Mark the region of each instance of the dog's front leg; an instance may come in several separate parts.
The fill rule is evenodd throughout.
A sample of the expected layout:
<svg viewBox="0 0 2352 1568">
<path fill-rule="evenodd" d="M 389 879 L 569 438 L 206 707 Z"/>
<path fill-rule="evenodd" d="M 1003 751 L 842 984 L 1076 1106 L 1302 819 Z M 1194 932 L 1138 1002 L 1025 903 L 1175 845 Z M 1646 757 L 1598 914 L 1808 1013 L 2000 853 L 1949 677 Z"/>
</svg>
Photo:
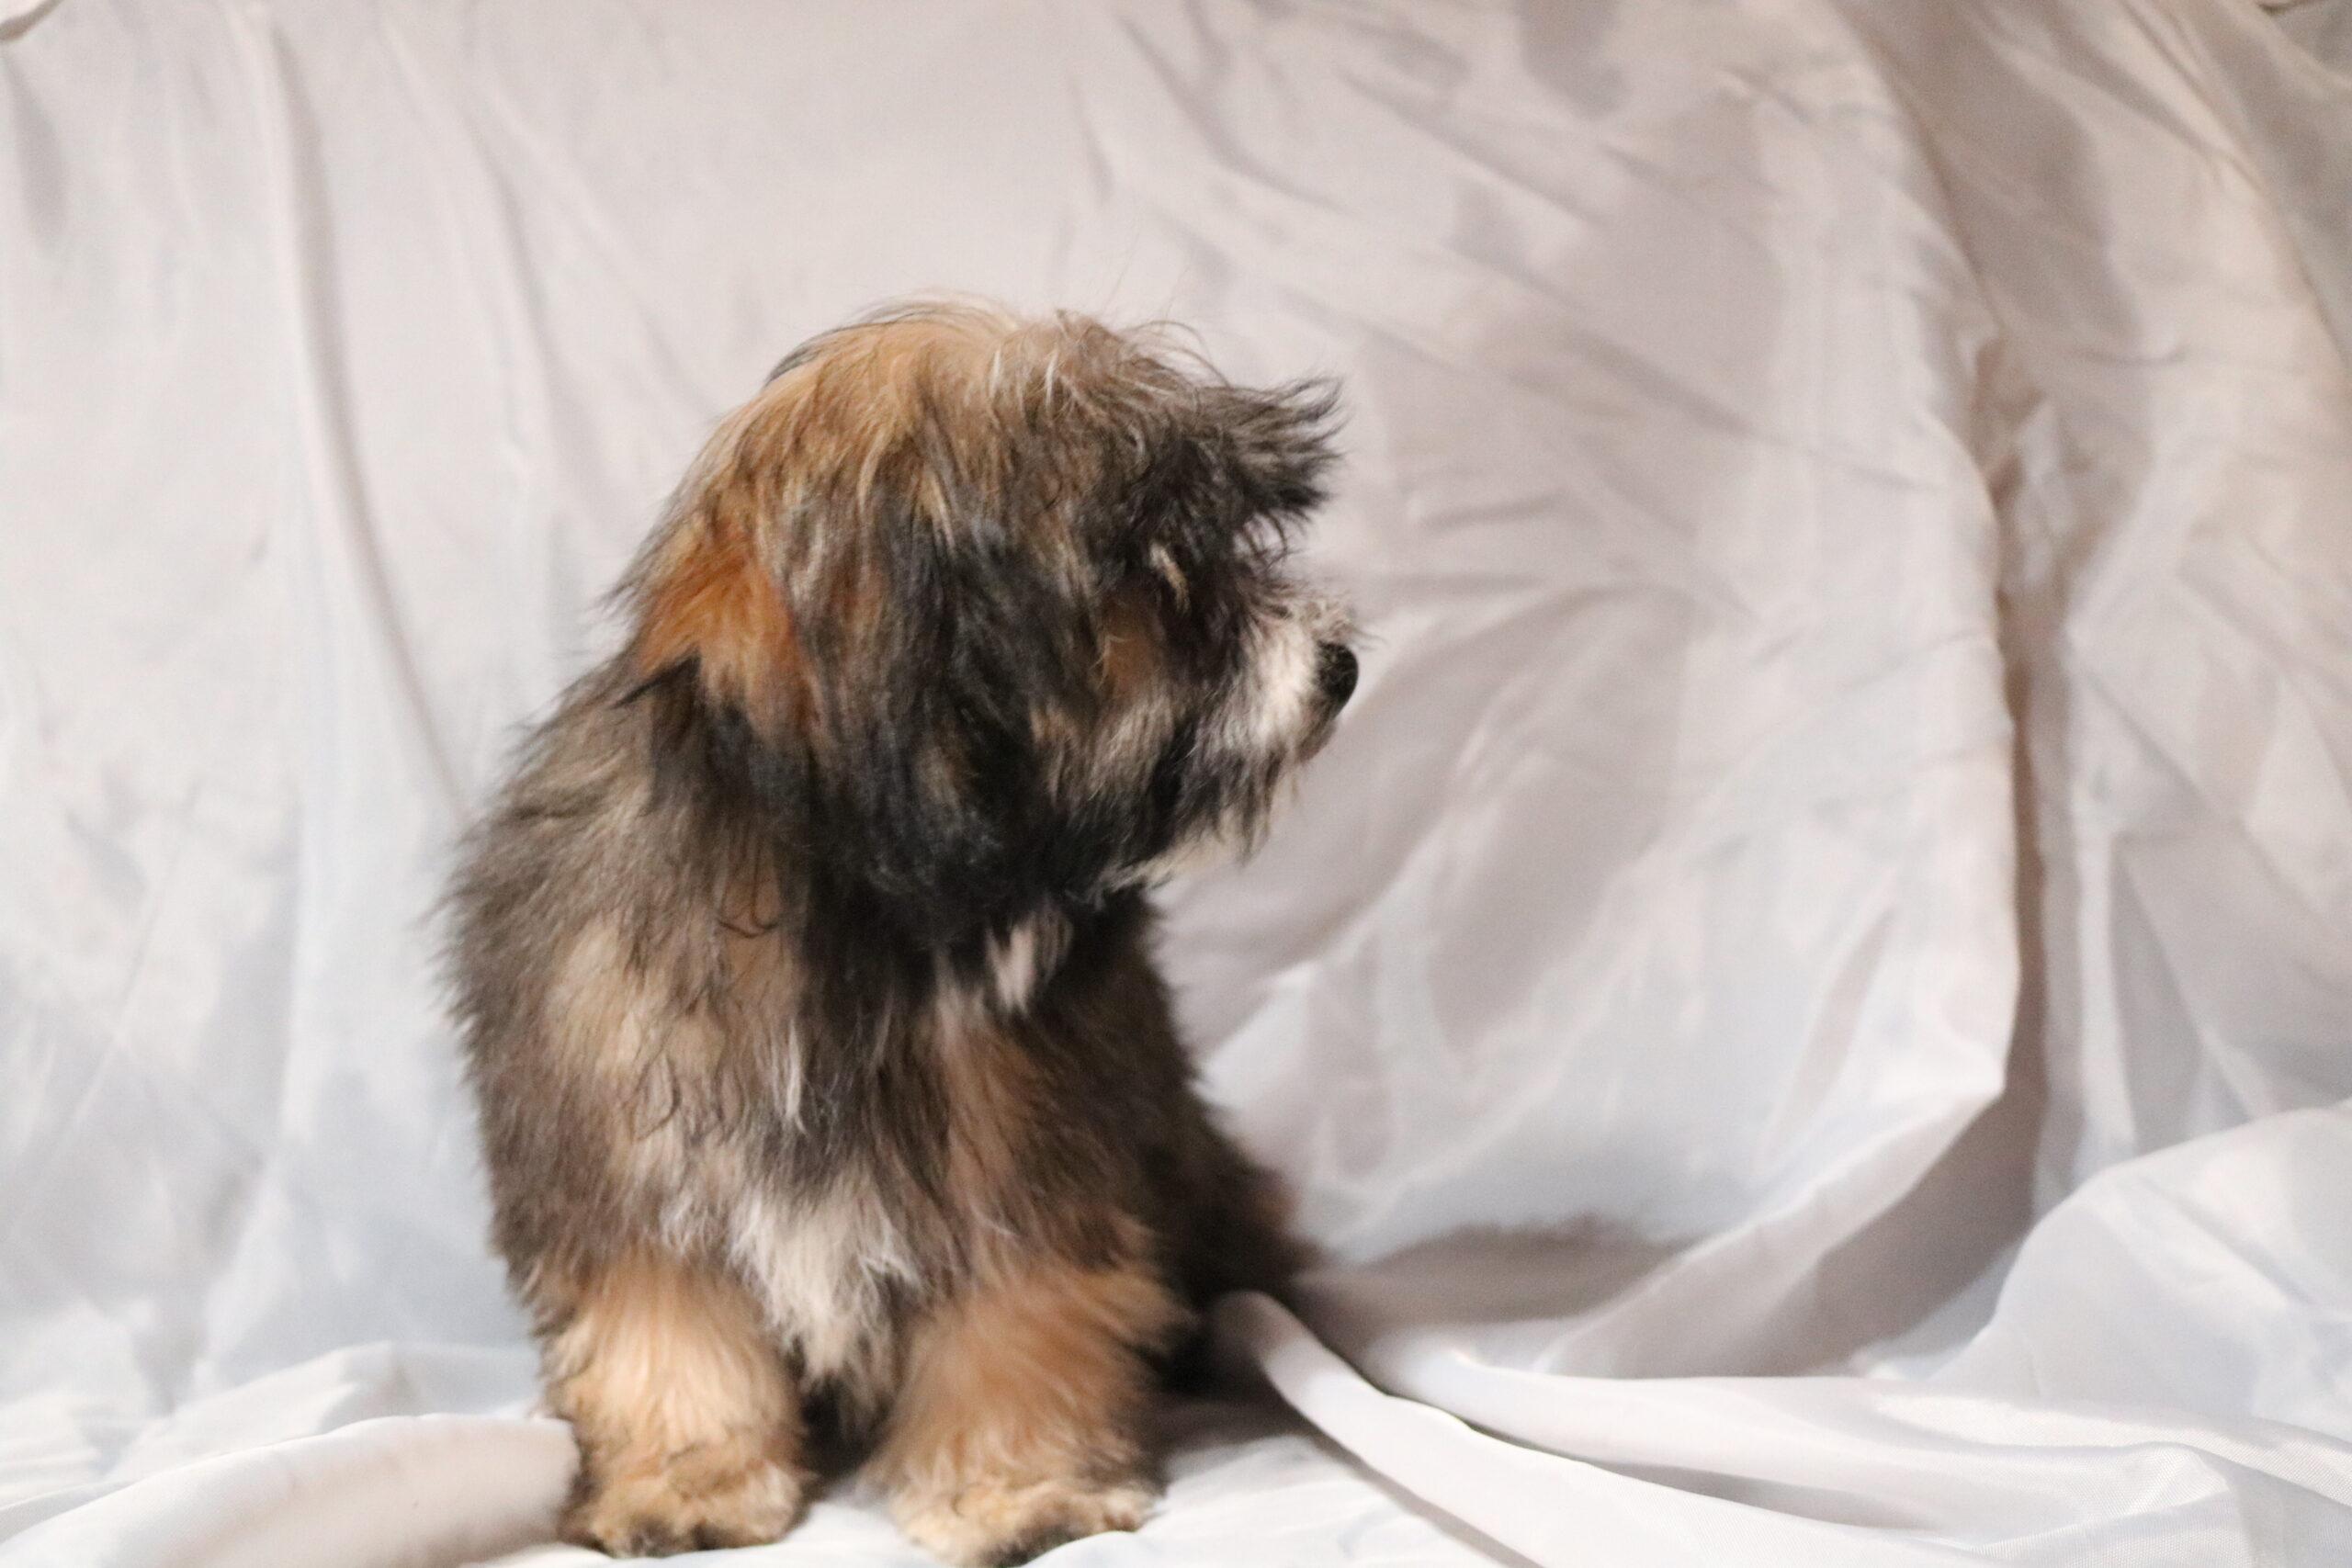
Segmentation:
<svg viewBox="0 0 2352 1568">
<path fill-rule="evenodd" d="M 581 1471 L 562 1527 L 566 1539 L 618 1555 L 651 1555 L 770 1542 L 782 1535 L 800 1511 L 807 1477 L 800 1462 L 803 1424 L 795 1388 L 758 1306 L 740 1282 L 721 1270 L 650 1249 L 627 1255 L 585 1282 L 561 1327 L 546 1344 L 548 1389 L 555 1410 L 572 1423 L 582 1452 Z"/>
<path fill-rule="evenodd" d="M 1154 1498 L 1138 1427 L 1150 1383 L 1143 1354 L 1161 1343 L 1184 1314 L 1154 1272 L 1136 1263 L 1090 1270 L 1055 1261 L 1032 1260 L 1000 1269 L 939 1308 L 916 1330 L 903 1382 L 874 1465 L 906 1534 L 953 1563 L 1014 1564 L 1077 1536 L 1137 1526 Z"/>
</svg>

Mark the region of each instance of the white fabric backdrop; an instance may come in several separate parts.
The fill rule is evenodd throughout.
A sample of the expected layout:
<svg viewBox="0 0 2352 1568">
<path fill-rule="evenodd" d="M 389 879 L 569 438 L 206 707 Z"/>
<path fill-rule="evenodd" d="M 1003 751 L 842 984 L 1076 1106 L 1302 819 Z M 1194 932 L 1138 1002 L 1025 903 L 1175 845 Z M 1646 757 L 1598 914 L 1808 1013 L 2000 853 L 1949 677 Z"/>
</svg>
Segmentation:
<svg viewBox="0 0 2352 1568">
<path fill-rule="evenodd" d="M 529 1417 L 531 1363 L 482 1243 L 483 1201 L 424 919 L 457 829 L 525 719 L 606 635 L 594 606 L 707 427 L 794 341 L 888 295 L 944 288 L 1189 324 L 1236 377 L 1341 376 L 1350 459 L 1315 552 L 1377 633 L 1355 708 L 1256 862 L 1171 891 L 1169 955 L 1212 1087 L 1333 1255 L 1298 1320 L 1244 1299 L 1224 1326 L 1312 1427 L 1234 1406 L 1181 1413 L 1168 1506 L 1140 1534 L 1074 1543 L 1057 1563 L 2271 1564 L 2352 1562 L 2352 89 L 2240 0 L 1532 0 L 1524 5 L 902 3 L 13 0 L 0 30 L 0 1563 L 159 1566 L 589 1562 L 542 1540 L 572 1458 L 563 1427 Z M 749 1562 L 919 1562 L 852 1495 Z"/>
</svg>

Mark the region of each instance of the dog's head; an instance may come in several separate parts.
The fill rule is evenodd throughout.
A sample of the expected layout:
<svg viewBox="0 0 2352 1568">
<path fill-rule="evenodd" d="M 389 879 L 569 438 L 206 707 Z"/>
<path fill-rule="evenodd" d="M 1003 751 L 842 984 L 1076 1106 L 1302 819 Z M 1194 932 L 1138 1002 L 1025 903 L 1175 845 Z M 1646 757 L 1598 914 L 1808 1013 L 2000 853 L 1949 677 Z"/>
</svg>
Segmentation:
<svg viewBox="0 0 2352 1568">
<path fill-rule="evenodd" d="M 806 867 L 878 899 L 894 921 L 926 942 L 1001 931 L 1046 901 L 1091 901 L 1153 878 L 1199 848 L 1250 840 L 1287 771 L 1322 743 L 1356 679 L 1344 616 L 1287 570 L 1288 533 L 1320 499 L 1332 394 L 1314 383 L 1256 390 L 1229 384 L 1160 342 L 1068 315 L 1029 321 L 971 307 L 920 307 L 873 317 L 801 346 L 707 446 L 627 584 L 637 624 L 628 656 L 645 690 L 694 705 L 697 767 L 738 773 Z"/>
</svg>

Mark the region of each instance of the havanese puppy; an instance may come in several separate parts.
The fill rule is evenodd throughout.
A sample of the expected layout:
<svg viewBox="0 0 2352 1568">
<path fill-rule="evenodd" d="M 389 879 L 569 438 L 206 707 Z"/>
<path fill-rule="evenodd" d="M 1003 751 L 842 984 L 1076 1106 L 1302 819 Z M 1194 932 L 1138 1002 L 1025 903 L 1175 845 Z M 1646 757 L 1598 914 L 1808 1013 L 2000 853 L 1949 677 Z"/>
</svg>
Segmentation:
<svg viewBox="0 0 2352 1568">
<path fill-rule="evenodd" d="M 1288 772 L 1322 744 L 1357 675 L 1342 615 L 1285 569 L 1285 535 L 1319 501 L 1331 396 L 1323 387 L 1239 388 L 1158 341 L 1069 315 L 1028 321 L 975 307 L 919 306 L 869 318 L 805 344 L 709 440 L 620 590 L 631 632 L 621 652 L 568 690 L 470 840 L 452 898 L 452 964 L 503 1253 L 541 1344 L 549 1404 L 574 1426 L 582 1461 L 563 1532 L 614 1553 L 660 1553 L 775 1540 L 803 1507 L 812 1427 L 850 1432 L 910 1537 L 955 1563 L 1012 1563 L 1080 1534 L 1136 1526 L 1153 1496 L 1143 1423 L 1153 1380 L 1221 1290 L 1280 1287 L 1294 1258 L 1270 1181 L 1221 1134 L 1196 1094 L 1151 957 L 1150 885 L 1202 849 L 1250 840 Z"/>
</svg>

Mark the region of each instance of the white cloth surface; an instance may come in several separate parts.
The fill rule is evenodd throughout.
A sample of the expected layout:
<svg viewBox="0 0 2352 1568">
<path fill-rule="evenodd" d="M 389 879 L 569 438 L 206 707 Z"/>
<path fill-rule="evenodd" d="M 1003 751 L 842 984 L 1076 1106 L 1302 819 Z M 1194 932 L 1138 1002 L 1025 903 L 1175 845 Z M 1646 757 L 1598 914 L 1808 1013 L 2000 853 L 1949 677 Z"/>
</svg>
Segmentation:
<svg viewBox="0 0 2352 1568">
<path fill-rule="evenodd" d="M 0 1564 L 119 1568 L 588 1562 L 543 1540 L 572 1462 L 565 1429 L 530 1416 L 531 1359 L 489 1253 L 472 1132 L 434 979 L 429 914 L 455 834 L 526 720 L 610 633 L 595 604 L 708 425 L 795 341 L 885 297 L 943 288 L 1187 325 L 1237 378 L 1341 378 L 1348 460 L 1312 552 L 1374 630 L 1361 695 L 1255 860 L 1170 889 L 1167 955 L 1212 1094 L 1293 1183 L 1329 1260 L 1290 1313 L 1244 1298 L 1222 1323 L 1309 1427 L 1228 1406 L 1179 1412 L 1167 1505 L 1139 1533 L 1073 1542 L 1057 1563 L 2226 1564 L 2352 1562 L 2352 86 L 2243 0 L 1561 0 L 1282 4 L 396 0 L 11 0 L 0 19 Z M 845 1492 L 753 1562 L 916 1563 L 868 1499 Z"/>
</svg>

